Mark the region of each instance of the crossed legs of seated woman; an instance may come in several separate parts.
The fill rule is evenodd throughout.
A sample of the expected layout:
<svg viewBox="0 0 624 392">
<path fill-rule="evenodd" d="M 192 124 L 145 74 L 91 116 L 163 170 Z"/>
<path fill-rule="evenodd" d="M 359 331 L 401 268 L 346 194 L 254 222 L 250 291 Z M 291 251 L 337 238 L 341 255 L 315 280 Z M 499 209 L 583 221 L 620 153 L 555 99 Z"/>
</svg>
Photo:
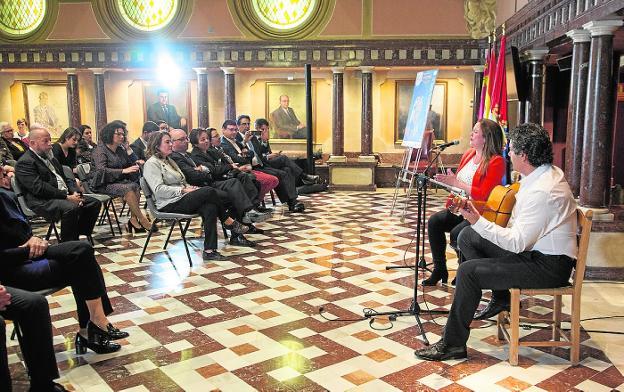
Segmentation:
<svg viewBox="0 0 624 392">
<path fill-rule="evenodd" d="M 434 267 L 433 271 L 428 279 L 423 280 L 422 284 L 425 286 L 434 286 L 440 281 L 447 284 L 448 278 L 448 272 L 446 262 L 446 237 L 445 233 L 450 233 L 450 238 L 451 246 L 456 247 L 458 235 L 464 227 L 469 226 L 469 222 L 464 219 L 461 215 L 456 215 L 446 209 L 433 214 L 428 221 L 428 234 Z"/>
<path fill-rule="evenodd" d="M 107 317 L 113 310 L 106 292 L 106 288 L 102 272 L 95 258 L 93 249 L 89 243 L 82 241 L 70 241 L 55 245 L 49 246 L 41 258 L 30 263 L 23 264 L 3 274 L 2 281 L 10 286 L 32 291 L 36 291 L 53 287 L 71 286 L 76 302 L 80 330 L 77 334 L 75 340 L 77 353 L 86 353 L 87 348 L 99 353 L 108 353 L 117 351 L 122 347 L 112 340 L 126 338 L 129 334 L 114 327 L 110 322 Z M 44 241 L 35 237 L 29 241 Z"/>
<path fill-rule="evenodd" d="M 176 201 L 168 204 L 161 208 L 160 211 L 187 214 L 198 214 L 202 217 L 204 233 L 204 249 L 203 258 L 206 260 L 221 260 L 225 258 L 217 251 L 217 242 L 216 219 L 218 217 L 225 227 L 233 232 L 241 235 L 247 231 L 248 227 L 233 219 L 228 215 L 219 198 L 215 189 L 208 187 L 201 187 L 185 193 L 183 197 Z"/>
</svg>

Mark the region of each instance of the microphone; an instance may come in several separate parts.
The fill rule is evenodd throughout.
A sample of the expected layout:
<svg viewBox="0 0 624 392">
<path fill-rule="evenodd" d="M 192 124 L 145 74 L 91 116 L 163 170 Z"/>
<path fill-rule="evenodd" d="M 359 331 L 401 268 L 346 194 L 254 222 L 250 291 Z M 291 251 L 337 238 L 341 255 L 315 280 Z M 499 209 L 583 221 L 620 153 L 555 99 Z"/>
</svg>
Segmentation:
<svg viewBox="0 0 624 392">
<path fill-rule="evenodd" d="M 460 142 L 459 140 L 455 140 L 437 146 L 436 148 L 442 151 L 443 150 L 449 147 L 454 145 L 458 145 Z"/>
</svg>

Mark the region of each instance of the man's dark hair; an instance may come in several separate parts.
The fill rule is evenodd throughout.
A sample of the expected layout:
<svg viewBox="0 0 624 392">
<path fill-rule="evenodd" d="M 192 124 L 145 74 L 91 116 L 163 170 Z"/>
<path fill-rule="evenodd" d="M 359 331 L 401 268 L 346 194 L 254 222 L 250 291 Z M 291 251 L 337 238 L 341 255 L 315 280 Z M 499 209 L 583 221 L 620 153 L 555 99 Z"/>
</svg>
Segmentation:
<svg viewBox="0 0 624 392">
<path fill-rule="evenodd" d="M 255 127 L 257 128 L 264 125 L 269 126 L 269 122 L 266 119 L 262 118 L 257 118 L 255 122 Z"/>
<path fill-rule="evenodd" d="M 112 144 L 115 132 L 118 129 L 122 129 L 127 135 L 126 125 L 127 124 L 120 120 L 114 120 L 103 127 L 100 131 L 99 138 L 103 143 L 108 144 Z"/>
<path fill-rule="evenodd" d="M 166 121 L 162 120 L 158 120 L 157 119 L 156 124 L 159 126 L 164 123 L 166 123 Z"/>
<path fill-rule="evenodd" d="M 226 129 L 228 125 L 233 125 L 237 126 L 237 125 L 236 121 L 227 119 L 229 120 L 225 120 L 222 126 L 222 129 Z"/>
<path fill-rule="evenodd" d="M 241 124 L 241 120 L 246 118 L 247 119 L 251 122 L 250 116 L 246 115 L 247 114 L 243 114 L 237 117 L 236 124 L 239 125 Z"/>
<path fill-rule="evenodd" d="M 196 128 L 192 129 L 189 135 L 189 139 L 190 143 L 194 146 L 197 146 L 199 142 L 199 138 L 200 138 L 202 133 L 207 133 L 209 138 L 209 136 L 210 136 L 207 130 L 203 128 Z"/>
<path fill-rule="evenodd" d="M 147 134 L 160 130 L 159 125 L 152 121 L 148 121 L 146 122 L 145 122 L 142 129 L 142 133 L 149 133 Z"/>
<path fill-rule="evenodd" d="M 525 153 L 528 160 L 531 165 L 536 168 L 544 164 L 552 164 L 553 160 L 552 144 L 548 132 L 540 125 L 532 123 L 524 123 L 509 132 L 510 143 L 513 143 L 513 153 L 518 154 Z"/>
<path fill-rule="evenodd" d="M 163 88 L 159 88 L 157 91 L 157 96 L 158 96 L 162 93 L 170 94 L 169 93 L 169 91 L 167 89 Z"/>
</svg>

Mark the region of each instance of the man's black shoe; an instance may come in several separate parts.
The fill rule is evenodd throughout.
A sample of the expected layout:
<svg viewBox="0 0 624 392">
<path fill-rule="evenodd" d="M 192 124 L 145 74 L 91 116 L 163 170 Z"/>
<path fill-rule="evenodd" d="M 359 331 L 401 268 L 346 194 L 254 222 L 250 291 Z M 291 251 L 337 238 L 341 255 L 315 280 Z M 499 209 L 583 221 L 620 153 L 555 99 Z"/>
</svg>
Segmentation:
<svg viewBox="0 0 624 392">
<path fill-rule="evenodd" d="M 273 211 L 273 209 L 272 208 L 264 207 L 260 205 L 259 205 L 255 207 L 255 210 L 262 213 L 272 213 Z"/>
<path fill-rule="evenodd" d="M 214 249 L 213 251 L 209 253 L 204 251 L 203 254 L 203 260 L 208 261 L 218 261 L 227 260 L 227 258 Z"/>
<path fill-rule="evenodd" d="M 298 212 L 296 213 L 303 212 L 305 209 L 305 207 L 303 203 L 297 202 L 296 203 L 290 204 L 289 205 L 289 211 L 292 212 Z"/>
<path fill-rule="evenodd" d="M 230 240 L 230 245 L 236 246 L 249 247 L 255 247 L 256 243 L 247 239 L 242 235 L 238 235 L 240 236 L 231 237 Z"/>
<path fill-rule="evenodd" d="M 304 174 L 306 175 L 302 175 L 301 178 L 302 182 L 306 185 L 312 185 L 320 182 L 320 178 L 318 175 L 314 175 Z"/>
<path fill-rule="evenodd" d="M 454 347 L 446 345 L 442 339 L 434 344 L 430 346 L 415 351 L 414 353 L 417 358 L 430 361 L 443 361 L 455 359 L 460 359 L 467 358 L 467 350 L 465 344 L 464 346 Z"/>
<path fill-rule="evenodd" d="M 249 225 L 249 232 L 248 230 L 247 234 L 264 234 L 265 231 L 263 229 L 257 228 L 257 227 L 253 225 Z"/>
<path fill-rule="evenodd" d="M 473 318 L 476 320 L 483 320 L 488 319 L 495 316 L 501 312 L 510 310 L 509 304 L 499 302 L 495 300 L 491 300 L 488 304 L 483 310 L 476 312 Z"/>
</svg>

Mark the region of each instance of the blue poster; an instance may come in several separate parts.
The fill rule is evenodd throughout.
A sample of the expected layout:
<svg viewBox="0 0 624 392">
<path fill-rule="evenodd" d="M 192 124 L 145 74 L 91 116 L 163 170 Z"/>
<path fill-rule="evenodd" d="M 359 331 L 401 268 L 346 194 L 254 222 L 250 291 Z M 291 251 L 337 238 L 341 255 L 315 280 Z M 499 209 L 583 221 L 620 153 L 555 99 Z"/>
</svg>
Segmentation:
<svg viewBox="0 0 624 392">
<path fill-rule="evenodd" d="M 426 125 L 427 117 L 432 98 L 433 92 L 437 78 L 438 70 L 434 69 L 417 73 L 412 97 L 411 101 L 403 139 L 401 146 L 415 148 L 420 148 Z"/>
</svg>

